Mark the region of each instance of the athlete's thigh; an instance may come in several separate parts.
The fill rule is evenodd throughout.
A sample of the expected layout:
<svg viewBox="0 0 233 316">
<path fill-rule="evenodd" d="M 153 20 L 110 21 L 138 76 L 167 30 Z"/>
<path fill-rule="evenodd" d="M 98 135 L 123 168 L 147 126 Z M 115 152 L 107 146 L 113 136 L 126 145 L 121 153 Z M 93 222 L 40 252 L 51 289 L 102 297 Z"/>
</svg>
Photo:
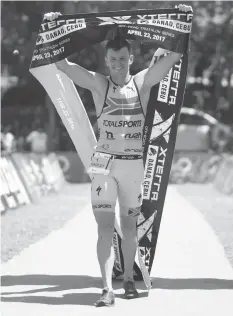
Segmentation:
<svg viewBox="0 0 233 316">
<path fill-rule="evenodd" d="M 134 161 L 127 161 L 127 165 L 126 163 L 125 166 L 122 166 L 120 176 L 118 179 L 118 191 L 120 210 L 120 216 L 126 216 L 130 215 L 132 217 L 139 215 L 140 208 L 142 201 L 142 186 L 144 171 L 143 163 L 142 160 L 136 160 Z"/>
<path fill-rule="evenodd" d="M 113 229 L 114 225 L 115 215 L 115 207 L 117 196 L 117 184 L 114 178 L 110 176 L 99 175 L 95 175 L 92 181 L 92 188 L 91 193 L 92 207 L 96 221 L 97 221 L 99 229 Z"/>
</svg>

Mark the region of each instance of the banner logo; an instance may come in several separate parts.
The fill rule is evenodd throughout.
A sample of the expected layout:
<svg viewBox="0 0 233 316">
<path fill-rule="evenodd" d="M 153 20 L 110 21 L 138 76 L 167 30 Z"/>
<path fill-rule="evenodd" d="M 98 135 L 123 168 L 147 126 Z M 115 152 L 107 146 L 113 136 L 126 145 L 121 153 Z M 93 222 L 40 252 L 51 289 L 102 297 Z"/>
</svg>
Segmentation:
<svg viewBox="0 0 233 316">
<path fill-rule="evenodd" d="M 164 103 L 167 103 L 168 101 L 169 90 L 171 78 L 172 69 L 171 69 L 168 74 L 164 77 L 164 79 L 160 81 L 158 93 L 158 97 L 157 100 Z"/>
<path fill-rule="evenodd" d="M 84 18 L 78 19 L 66 19 L 64 20 L 59 18 L 59 19 L 47 22 L 41 24 L 41 28 L 39 32 L 44 32 L 60 27 L 64 25 L 73 25 L 84 24 L 86 25 L 85 19 Z"/>
<path fill-rule="evenodd" d="M 39 34 L 36 42 L 36 44 L 43 44 L 44 42 L 44 40 L 42 36 L 40 35 Z"/>
<path fill-rule="evenodd" d="M 141 212 L 138 218 L 138 223 L 137 227 L 138 231 L 138 238 L 139 242 L 147 233 L 150 233 L 151 229 L 152 229 L 155 218 L 156 214 L 157 215 L 157 211 L 156 209 L 148 219 L 145 219 L 144 215 Z M 151 237 L 152 239 L 152 236 Z"/>
<path fill-rule="evenodd" d="M 156 170 L 154 174 L 153 172 L 153 183 L 151 195 L 151 201 L 158 201 L 160 189 L 161 182 L 164 170 L 165 161 L 168 148 L 166 148 L 160 147 L 159 152 L 158 158 L 156 162 Z"/>
<path fill-rule="evenodd" d="M 147 155 L 147 159 L 146 161 L 144 174 L 143 191 L 143 199 L 148 200 L 150 199 L 150 196 L 153 179 L 154 172 L 158 155 L 158 153 L 159 147 L 157 146 L 149 145 L 148 151 L 149 155 Z"/>
<path fill-rule="evenodd" d="M 134 23 L 131 21 L 127 21 L 132 17 L 130 16 L 120 16 L 118 17 L 97 17 L 97 19 L 104 21 L 99 24 L 99 25 L 116 24 L 130 24 Z"/>
<path fill-rule="evenodd" d="M 161 122 L 158 124 L 153 125 L 150 138 L 150 143 L 154 142 L 157 139 L 167 131 L 168 131 L 171 126 L 173 121 L 175 117 L 175 114 L 172 115 L 172 116 L 165 121 Z M 167 143 L 167 139 L 165 137 L 165 139 Z"/>
<path fill-rule="evenodd" d="M 187 22 L 173 20 L 171 19 L 163 19 L 165 18 L 159 19 L 158 17 L 155 19 L 148 19 L 149 16 L 142 16 L 142 19 L 138 19 L 136 24 L 145 25 L 158 26 L 164 28 L 173 30 L 178 31 L 181 33 L 190 33 L 191 31 L 191 21 L 187 23 Z M 185 13 L 183 17 L 187 16 Z"/>
<path fill-rule="evenodd" d="M 120 253 L 118 239 L 117 234 L 118 233 L 114 232 L 113 237 L 113 245 L 115 257 L 115 261 L 114 264 L 115 268 L 119 271 L 123 271 L 121 263 Z"/>
<path fill-rule="evenodd" d="M 79 19 L 81 20 L 74 21 L 73 24 L 66 24 L 56 28 L 56 29 L 44 32 L 39 34 L 39 40 L 37 40 L 36 45 L 40 45 L 39 44 L 51 42 L 63 37 L 67 34 L 69 34 L 84 28 L 86 28 L 86 24 L 84 19 Z"/>
<path fill-rule="evenodd" d="M 179 63 L 176 63 L 173 67 L 174 70 L 172 76 L 170 87 L 170 91 L 168 99 L 168 105 L 175 105 L 176 103 L 177 96 L 178 92 L 179 82 L 181 77 L 180 76 L 182 63 L 182 59 L 180 59 Z"/>
<path fill-rule="evenodd" d="M 141 21 L 151 21 L 149 20 L 153 21 L 157 20 L 161 21 L 166 20 L 176 20 L 174 19 L 182 20 L 186 20 L 187 22 L 191 22 L 193 17 L 193 13 L 184 13 L 178 12 L 180 13 L 171 13 L 165 14 L 167 13 L 157 14 L 141 15 L 137 15 L 139 23 Z M 144 24 L 146 23 L 142 23 L 140 24 Z"/>
<path fill-rule="evenodd" d="M 158 151 L 157 152 L 157 147 L 156 149 L 154 148 L 152 147 L 154 146 L 150 146 L 148 150 L 149 157 L 150 156 L 155 156 L 156 155 Z"/>
</svg>

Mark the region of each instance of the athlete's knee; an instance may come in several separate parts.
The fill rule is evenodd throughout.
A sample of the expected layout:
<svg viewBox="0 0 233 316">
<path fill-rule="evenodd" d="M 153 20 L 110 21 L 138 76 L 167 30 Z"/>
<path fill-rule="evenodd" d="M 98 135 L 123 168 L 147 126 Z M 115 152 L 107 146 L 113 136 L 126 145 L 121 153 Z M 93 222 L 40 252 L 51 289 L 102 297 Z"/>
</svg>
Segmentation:
<svg viewBox="0 0 233 316">
<path fill-rule="evenodd" d="M 96 221 L 99 226 L 105 226 L 114 225 L 115 213 L 115 202 L 113 201 L 103 201 L 105 200 L 100 201 L 92 200 L 92 207 L 93 211 Z"/>
<path fill-rule="evenodd" d="M 124 239 L 126 239 L 130 237 L 136 237 L 136 229 L 137 217 L 135 216 L 133 217 L 129 215 L 121 215 L 120 217 L 121 227 L 123 238 Z"/>
<path fill-rule="evenodd" d="M 109 234 L 113 234 L 115 221 L 115 214 L 114 210 L 115 206 L 112 204 L 105 204 L 101 203 L 103 204 L 96 204 L 92 205 L 96 222 L 97 222 L 98 230 L 98 235 L 101 236 L 107 235 Z"/>
<path fill-rule="evenodd" d="M 104 241 L 108 243 L 109 243 L 109 246 L 112 242 L 113 235 L 114 229 L 114 224 L 113 226 L 111 225 L 98 225 L 98 240 Z"/>
</svg>

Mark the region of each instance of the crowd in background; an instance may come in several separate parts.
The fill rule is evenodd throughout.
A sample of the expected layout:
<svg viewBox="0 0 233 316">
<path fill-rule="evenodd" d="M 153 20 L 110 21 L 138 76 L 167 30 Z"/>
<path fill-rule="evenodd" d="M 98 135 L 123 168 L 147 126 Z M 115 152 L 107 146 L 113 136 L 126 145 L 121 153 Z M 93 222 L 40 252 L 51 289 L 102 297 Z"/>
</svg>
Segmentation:
<svg viewBox="0 0 233 316">
<path fill-rule="evenodd" d="M 1 133 L 1 150 L 3 154 L 11 153 L 16 151 L 19 152 L 29 151 L 35 153 L 47 153 L 48 149 L 48 136 L 41 124 L 36 125 L 35 124 L 30 128 L 28 128 L 25 137 L 20 129 L 18 133 L 14 133 L 12 125 L 8 125 L 2 128 Z"/>
<path fill-rule="evenodd" d="M 46 2 L 40 1 L 5 1 L 1 3 L 2 9 L 2 43 L 1 56 L 2 60 L 1 75 L 2 109 L 1 146 L 3 150 L 35 150 L 35 143 L 46 143 L 46 145 L 37 145 L 45 150 L 73 150 L 74 147 L 67 132 L 55 110 L 50 110 L 46 100 L 46 94 L 44 90 L 28 71 L 40 23 L 45 12 L 59 11 L 65 14 L 109 11 L 162 8 L 170 8 L 179 3 L 172 1 L 160 2 L 150 1 L 146 2 L 132 1 L 128 2 L 96 1 L 50 1 Z M 201 110 L 217 118 L 220 123 L 212 132 L 215 143 L 228 135 L 228 140 L 222 150 L 232 151 L 233 107 L 233 43 L 232 39 L 233 29 L 233 10 L 231 1 L 217 1 L 213 2 L 197 1 L 189 1 L 188 4 L 193 6 L 194 14 L 192 33 L 190 44 L 189 65 L 186 90 L 184 100 L 184 106 Z M 105 74 L 106 70 L 103 57 L 104 46 L 100 44 L 89 48 L 69 59 L 88 69 L 100 72 Z M 150 60 L 153 52 L 141 43 L 134 48 L 135 61 L 132 67 L 132 74 L 146 67 Z M 86 90 L 76 87 L 86 108 L 95 130 L 96 126 L 95 111 L 91 93 Z M 51 131 L 50 113 L 54 115 L 54 125 Z M 16 56 L 11 53 L 17 48 L 20 54 Z"/>
</svg>

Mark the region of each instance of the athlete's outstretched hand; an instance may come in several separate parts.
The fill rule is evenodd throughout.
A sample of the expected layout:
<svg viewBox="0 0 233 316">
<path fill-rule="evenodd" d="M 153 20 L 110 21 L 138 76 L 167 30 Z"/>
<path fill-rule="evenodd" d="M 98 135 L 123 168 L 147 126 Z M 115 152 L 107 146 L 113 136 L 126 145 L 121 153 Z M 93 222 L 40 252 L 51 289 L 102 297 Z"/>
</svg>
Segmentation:
<svg viewBox="0 0 233 316">
<path fill-rule="evenodd" d="M 193 12 L 192 6 L 184 5 L 185 4 L 180 4 L 177 6 L 174 7 L 179 9 L 179 11 L 186 12 L 190 11 Z"/>
<path fill-rule="evenodd" d="M 43 19 L 46 20 L 52 21 L 56 19 L 61 15 L 63 15 L 59 12 L 49 12 L 51 13 L 47 13 L 45 14 Z"/>
</svg>

